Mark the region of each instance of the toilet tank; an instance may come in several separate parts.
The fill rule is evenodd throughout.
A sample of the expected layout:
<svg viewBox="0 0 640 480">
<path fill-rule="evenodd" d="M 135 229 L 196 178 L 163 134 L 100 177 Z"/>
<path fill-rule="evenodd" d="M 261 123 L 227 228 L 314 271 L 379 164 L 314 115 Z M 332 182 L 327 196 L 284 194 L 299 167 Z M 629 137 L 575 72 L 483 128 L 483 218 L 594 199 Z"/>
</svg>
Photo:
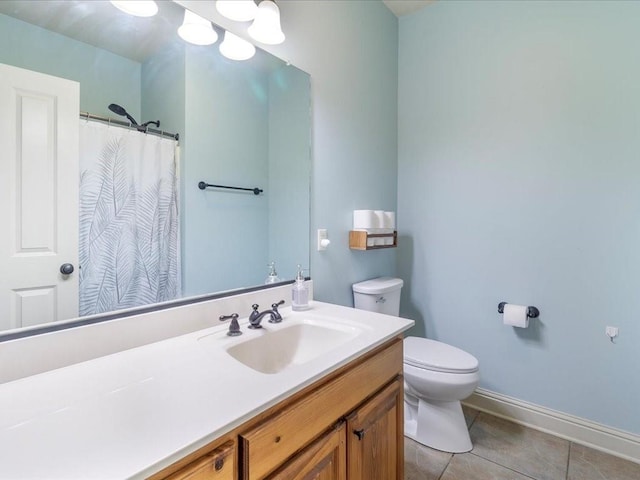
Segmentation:
<svg viewBox="0 0 640 480">
<path fill-rule="evenodd" d="M 403 280 L 398 278 L 388 277 L 380 277 L 357 283 L 352 285 L 355 308 L 396 316 L 399 316 L 400 297 L 401 289 L 403 285 Z"/>
</svg>

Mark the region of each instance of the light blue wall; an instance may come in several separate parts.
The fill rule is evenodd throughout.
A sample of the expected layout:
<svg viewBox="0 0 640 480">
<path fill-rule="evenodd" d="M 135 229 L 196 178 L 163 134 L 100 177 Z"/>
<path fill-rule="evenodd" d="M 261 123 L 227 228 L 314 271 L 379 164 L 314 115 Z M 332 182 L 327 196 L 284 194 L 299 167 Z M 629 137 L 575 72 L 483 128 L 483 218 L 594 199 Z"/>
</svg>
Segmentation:
<svg viewBox="0 0 640 480">
<path fill-rule="evenodd" d="M 268 49 L 311 74 L 313 122 L 313 146 L 311 248 L 311 275 L 314 281 L 314 296 L 319 300 L 353 306 L 351 283 L 381 275 L 396 274 L 396 253 L 394 249 L 361 252 L 348 249 L 348 233 L 352 225 L 352 210 L 365 208 L 395 210 L 397 193 L 397 71 L 398 25 L 396 17 L 379 1 L 304 0 L 281 2 L 282 27 L 287 36 L 286 43 Z M 315 234 L 316 228 L 327 228 L 331 244 L 327 252 L 316 251 Z"/>
<path fill-rule="evenodd" d="M 295 277 L 297 264 L 301 264 L 304 269 L 309 269 L 309 228 L 310 200 L 309 181 L 311 173 L 311 126 L 309 120 L 311 114 L 310 79 L 306 73 L 290 65 L 286 65 L 279 68 L 269 75 L 269 145 L 268 149 L 269 161 L 269 219 L 268 223 L 269 233 L 269 261 L 276 261 L 277 271 L 281 279 L 291 279 Z"/>
<path fill-rule="evenodd" d="M 180 42 L 165 49 L 143 65 L 143 110 L 145 119 L 162 119 L 162 128 L 181 133 L 181 191 L 183 294 L 187 296 L 262 284 L 268 274 L 267 261 L 276 260 L 281 278 L 294 278 L 296 261 L 306 265 L 308 257 L 309 175 L 310 167 L 309 76 L 291 65 L 272 73 L 274 61 L 260 52 L 249 62 L 235 62 L 221 57 L 216 48 L 193 47 Z M 225 185 L 262 188 L 264 192 L 258 197 L 250 193 L 216 189 L 198 190 L 199 181 Z"/>
<path fill-rule="evenodd" d="M 283 31 L 287 40 L 281 45 L 265 47 L 268 51 L 290 62 L 311 75 L 313 120 L 312 159 L 311 275 L 314 281 L 314 297 L 320 300 L 345 305 L 353 305 L 351 286 L 354 282 L 380 275 L 396 274 L 396 249 L 360 252 L 348 249 L 348 233 L 352 225 L 352 210 L 365 208 L 395 210 L 397 203 L 397 88 L 398 20 L 380 1 L 318 0 L 288 0 L 279 3 Z M 219 25 L 245 35 L 237 23 L 224 19 L 207 2 L 178 0 L 192 10 L 215 20 Z M 316 228 L 327 228 L 331 244 L 327 251 L 317 252 L 315 242 Z"/>
<path fill-rule="evenodd" d="M 399 273 L 409 283 L 403 293 L 403 314 L 417 320 L 416 332 L 456 345 L 474 354 L 481 361 L 481 387 L 632 432 L 640 433 L 638 365 L 640 248 L 640 38 L 638 2 L 455 2 L 438 2 L 400 21 L 399 70 L 399 137 L 398 220 L 400 224 Z M 503 326 L 496 310 L 499 301 L 538 306 L 542 316 L 526 331 Z M 620 327 L 620 336 L 613 345 L 604 334 L 606 324 Z"/>
<path fill-rule="evenodd" d="M 185 198 L 183 213 L 183 265 L 185 282 L 183 286 L 184 295 L 200 294 L 228 289 L 230 284 L 236 287 L 250 286 L 263 283 L 267 275 L 268 231 L 268 144 L 268 77 L 260 68 L 252 69 L 253 63 L 231 61 L 207 49 L 189 48 L 186 54 L 186 121 L 184 159 L 182 172 Z M 200 182 L 245 187 L 258 187 L 266 190 L 263 195 L 256 196 L 251 193 L 214 189 L 199 190 L 196 185 Z"/>
<path fill-rule="evenodd" d="M 110 103 L 121 104 L 136 120 L 140 115 L 140 90 L 141 68 L 139 63 L 86 44 L 15 19 L 5 15 L 0 15 L 0 56 L 0 62 L 80 82 L 80 109 L 94 114 L 114 116 L 107 110 Z"/>
<path fill-rule="evenodd" d="M 160 129 L 168 132 L 182 134 L 180 140 L 181 146 L 187 141 L 184 137 L 185 127 L 185 92 L 186 88 L 185 81 L 185 71 L 186 53 L 183 41 L 178 44 L 173 44 L 153 56 L 146 59 L 142 66 L 142 81 L 141 96 L 142 112 L 139 122 L 143 123 L 150 120 L 160 120 Z M 156 128 L 152 124 L 150 128 Z"/>
</svg>

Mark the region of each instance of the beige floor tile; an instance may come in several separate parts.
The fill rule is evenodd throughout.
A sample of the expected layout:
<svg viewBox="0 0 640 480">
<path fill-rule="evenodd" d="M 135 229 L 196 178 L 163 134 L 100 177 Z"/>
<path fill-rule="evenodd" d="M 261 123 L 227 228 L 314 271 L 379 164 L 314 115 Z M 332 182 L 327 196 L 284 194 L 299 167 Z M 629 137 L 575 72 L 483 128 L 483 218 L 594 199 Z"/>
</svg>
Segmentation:
<svg viewBox="0 0 640 480">
<path fill-rule="evenodd" d="M 405 480 L 438 480 L 440 476 L 447 466 L 452 456 L 451 454 L 446 453 L 431 449 L 405 437 Z"/>
<path fill-rule="evenodd" d="M 569 442 L 565 440 L 495 417 L 480 412 L 476 418 L 470 430 L 471 439 L 474 446 L 472 453 L 506 467 L 539 480 L 565 480 L 566 476 L 569 450 Z"/>
<path fill-rule="evenodd" d="M 640 465 L 635 463 L 612 456 L 587 447 L 575 444 L 571 444 L 569 463 L 568 480 L 636 480 L 640 479 Z"/>
<path fill-rule="evenodd" d="M 459 454 L 455 455 L 449 464 L 440 480 L 530 480 L 530 478 L 477 456 L 473 454 L 468 453 L 466 454 Z"/>
<path fill-rule="evenodd" d="M 477 410 L 467 406 L 463 405 L 462 406 L 463 414 L 464 414 L 467 426 L 467 428 L 470 428 L 474 420 L 475 420 L 477 416 L 480 412 Z"/>
</svg>

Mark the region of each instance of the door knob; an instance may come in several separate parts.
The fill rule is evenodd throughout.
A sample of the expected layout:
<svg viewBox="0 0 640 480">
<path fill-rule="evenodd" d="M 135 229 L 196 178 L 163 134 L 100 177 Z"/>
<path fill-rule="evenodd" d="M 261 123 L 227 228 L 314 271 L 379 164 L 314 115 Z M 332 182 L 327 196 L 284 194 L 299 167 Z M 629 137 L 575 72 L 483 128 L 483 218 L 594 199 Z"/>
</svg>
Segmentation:
<svg viewBox="0 0 640 480">
<path fill-rule="evenodd" d="M 65 263 L 60 266 L 60 272 L 64 275 L 68 275 L 74 272 L 74 267 L 72 264 L 68 263 Z"/>
</svg>

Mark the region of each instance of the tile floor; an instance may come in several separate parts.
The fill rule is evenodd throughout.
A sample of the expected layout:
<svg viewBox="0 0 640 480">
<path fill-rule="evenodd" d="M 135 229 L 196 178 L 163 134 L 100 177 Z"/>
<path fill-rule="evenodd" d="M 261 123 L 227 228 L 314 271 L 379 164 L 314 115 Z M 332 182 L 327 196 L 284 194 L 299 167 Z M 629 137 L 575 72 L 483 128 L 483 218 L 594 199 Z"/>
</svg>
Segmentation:
<svg viewBox="0 0 640 480">
<path fill-rule="evenodd" d="M 405 437 L 405 480 L 610 480 L 640 480 L 640 465 L 544 433 L 465 407 L 464 411 L 474 448 L 470 453 L 453 455 L 428 448 Z"/>
</svg>

